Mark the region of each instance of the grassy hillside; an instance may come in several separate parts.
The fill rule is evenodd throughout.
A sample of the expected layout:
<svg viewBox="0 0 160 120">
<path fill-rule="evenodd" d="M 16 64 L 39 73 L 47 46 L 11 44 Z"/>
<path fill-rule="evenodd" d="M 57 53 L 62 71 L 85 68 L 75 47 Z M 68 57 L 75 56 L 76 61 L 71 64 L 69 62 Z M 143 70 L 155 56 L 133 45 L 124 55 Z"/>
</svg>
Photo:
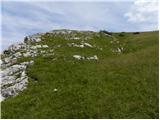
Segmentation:
<svg viewBox="0 0 160 120">
<path fill-rule="evenodd" d="M 27 73 L 29 77 L 29 84 L 25 90 L 17 96 L 8 98 L 1 103 L 2 118 L 159 118 L 159 112 L 158 101 L 159 101 L 158 90 L 158 32 L 142 32 L 138 34 L 128 33 L 114 33 L 110 36 L 102 32 L 74 32 L 75 37 L 81 37 L 77 40 L 67 39 L 71 37 L 70 34 L 65 35 L 61 34 L 55 35 L 51 33 L 47 33 L 41 36 L 42 41 L 37 43 L 30 43 L 33 44 L 44 44 L 50 47 L 43 50 L 50 54 L 46 56 L 41 55 L 36 57 L 21 58 L 18 62 L 29 60 L 34 60 L 34 65 L 27 68 Z M 77 47 L 69 47 L 67 43 L 81 43 L 81 40 L 95 46 L 94 48 L 88 47 L 81 48 Z M 97 55 L 99 60 L 77 60 L 73 58 L 73 55 L 90 56 Z"/>
</svg>

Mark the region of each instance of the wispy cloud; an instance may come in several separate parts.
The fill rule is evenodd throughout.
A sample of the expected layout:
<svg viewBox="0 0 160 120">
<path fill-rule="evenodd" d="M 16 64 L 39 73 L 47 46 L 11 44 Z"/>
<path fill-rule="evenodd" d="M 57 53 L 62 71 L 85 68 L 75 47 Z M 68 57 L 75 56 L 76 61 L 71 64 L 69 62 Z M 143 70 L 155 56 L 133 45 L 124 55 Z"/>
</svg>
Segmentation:
<svg viewBox="0 0 160 120">
<path fill-rule="evenodd" d="M 10 0 L 11 1 L 2 1 L 2 49 L 4 49 L 14 42 L 23 41 L 24 36 L 35 33 L 49 31 L 53 29 L 60 29 L 64 28 L 68 29 L 95 30 L 106 29 L 110 31 L 136 31 L 137 29 L 142 30 L 149 30 L 155 29 L 155 25 L 157 28 L 158 20 L 157 22 L 158 11 L 157 9 L 148 10 L 150 5 L 154 6 L 155 9 L 156 5 L 153 3 L 148 3 L 148 2 L 144 4 L 132 1 L 128 1 L 126 0 L 121 2 L 117 0 L 107 2 L 103 1 L 98 2 L 89 1 L 87 2 L 80 0 L 78 2 L 66 1 L 61 1 L 59 2 L 55 0 L 51 1 L 30 1 L 30 0 L 14 2 Z M 154 22 L 149 16 L 153 16 L 154 13 Z"/>
</svg>

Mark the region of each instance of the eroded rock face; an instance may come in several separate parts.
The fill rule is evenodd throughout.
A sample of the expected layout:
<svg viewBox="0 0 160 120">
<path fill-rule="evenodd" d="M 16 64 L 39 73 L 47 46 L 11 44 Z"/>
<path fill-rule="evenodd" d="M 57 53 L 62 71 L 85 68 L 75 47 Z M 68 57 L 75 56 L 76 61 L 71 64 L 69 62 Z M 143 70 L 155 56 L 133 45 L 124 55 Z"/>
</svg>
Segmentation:
<svg viewBox="0 0 160 120">
<path fill-rule="evenodd" d="M 26 72 L 26 69 L 28 65 L 31 65 L 35 62 L 31 61 L 28 61 L 30 62 L 24 62 L 19 64 L 13 65 L 2 70 L 1 70 L 0 74 L 1 82 L 1 97 L 2 99 L 0 100 L 3 100 L 8 97 L 11 96 L 16 96 L 19 92 L 24 90 L 26 87 L 28 83 L 28 77 L 25 72 Z"/>
<path fill-rule="evenodd" d="M 27 77 L 23 77 L 21 78 L 17 78 L 20 79 L 16 81 L 15 84 L 13 83 L 11 83 L 15 85 L 12 85 L 8 87 L 4 88 L 6 87 L 2 87 L 1 92 L 2 96 L 4 99 L 10 96 L 14 96 L 18 94 L 19 92 L 24 90 L 26 87 L 28 83 L 28 78 Z"/>
<path fill-rule="evenodd" d="M 45 49 L 45 50 L 50 46 L 46 45 L 41 45 L 37 43 L 41 41 L 40 36 L 43 34 L 37 34 L 30 36 L 26 37 L 27 39 L 26 43 L 14 44 L 9 47 L 6 55 L 4 52 L 3 57 L 0 61 L 0 65 L 1 69 L 0 73 L 1 85 L 1 100 L 3 100 L 11 96 L 15 96 L 25 89 L 27 87 L 28 81 L 28 77 L 26 73 L 27 66 L 31 65 L 35 62 L 33 60 L 20 63 L 16 63 L 19 58 L 31 57 L 35 57 L 39 55 L 47 55 L 49 54 L 45 52 L 41 52 L 41 49 Z M 36 42 L 36 45 L 32 45 L 31 42 Z M 54 54 L 53 52 L 52 55 Z"/>
</svg>

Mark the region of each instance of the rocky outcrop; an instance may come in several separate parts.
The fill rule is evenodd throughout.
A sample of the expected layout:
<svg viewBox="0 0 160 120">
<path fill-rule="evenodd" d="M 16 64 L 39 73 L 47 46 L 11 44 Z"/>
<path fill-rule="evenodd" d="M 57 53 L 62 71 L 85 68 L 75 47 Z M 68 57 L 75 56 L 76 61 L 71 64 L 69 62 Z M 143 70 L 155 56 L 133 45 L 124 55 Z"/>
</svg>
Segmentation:
<svg viewBox="0 0 160 120">
<path fill-rule="evenodd" d="M 0 65 L 1 69 L 0 73 L 1 83 L 1 100 L 3 100 L 8 97 L 12 96 L 16 96 L 19 92 L 23 91 L 27 86 L 28 82 L 28 77 L 26 73 L 26 70 L 28 66 L 33 64 L 34 62 L 33 60 L 20 63 L 17 60 L 21 58 L 30 57 L 35 57 L 39 55 L 42 55 L 41 49 L 45 49 L 49 47 L 48 45 L 39 45 L 41 44 L 33 45 L 29 43 L 34 42 L 40 42 L 41 40 L 40 38 L 41 34 L 37 34 L 35 35 L 26 37 L 25 40 L 29 40 L 24 42 L 26 42 L 27 43 L 14 44 L 10 46 L 9 47 L 7 50 L 5 50 L 4 54 L 1 55 L 2 57 L 0 61 Z"/>
<path fill-rule="evenodd" d="M 25 89 L 28 83 L 28 76 L 26 74 L 26 70 L 27 66 L 32 64 L 35 62 L 31 61 L 28 61 L 30 62 L 25 62 L 17 64 L 11 66 L 1 70 L 0 74 L 1 80 L 1 95 L 3 99 L 2 100 L 10 96 L 14 96 L 18 94 L 21 91 Z"/>
</svg>

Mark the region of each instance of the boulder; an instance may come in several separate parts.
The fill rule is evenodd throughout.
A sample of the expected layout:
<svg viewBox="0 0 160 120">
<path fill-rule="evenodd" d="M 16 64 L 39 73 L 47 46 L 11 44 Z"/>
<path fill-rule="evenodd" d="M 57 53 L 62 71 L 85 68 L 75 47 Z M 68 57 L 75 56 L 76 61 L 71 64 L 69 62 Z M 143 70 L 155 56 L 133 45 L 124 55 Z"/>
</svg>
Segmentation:
<svg viewBox="0 0 160 120">
<path fill-rule="evenodd" d="M 77 37 L 71 37 L 70 40 L 79 40 L 81 38 Z"/>
<path fill-rule="evenodd" d="M 74 58 L 80 60 L 85 58 L 79 55 L 73 55 Z"/>
<path fill-rule="evenodd" d="M 34 46 L 29 47 L 34 50 L 37 49 L 37 48 L 38 47 Z"/>
<path fill-rule="evenodd" d="M 42 48 L 48 48 L 48 45 L 42 45 Z"/>
<path fill-rule="evenodd" d="M 17 58 L 21 57 L 23 55 L 19 52 L 18 52 L 13 55 L 13 56 Z"/>
<path fill-rule="evenodd" d="M 87 57 L 88 60 L 98 60 L 98 59 L 97 55 L 92 56 L 94 57 Z"/>
<path fill-rule="evenodd" d="M 35 38 L 34 41 L 36 42 L 40 42 L 42 40 L 39 38 Z"/>
<path fill-rule="evenodd" d="M 40 45 L 36 45 L 36 48 L 42 48 L 42 46 Z"/>
<path fill-rule="evenodd" d="M 93 46 L 92 45 L 88 43 L 84 43 L 85 46 L 93 48 Z"/>
<path fill-rule="evenodd" d="M 31 53 L 29 52 L 23 53 L 23 56 L 26 57 L 30 57 L 31 55 Z"/>
</svg>

